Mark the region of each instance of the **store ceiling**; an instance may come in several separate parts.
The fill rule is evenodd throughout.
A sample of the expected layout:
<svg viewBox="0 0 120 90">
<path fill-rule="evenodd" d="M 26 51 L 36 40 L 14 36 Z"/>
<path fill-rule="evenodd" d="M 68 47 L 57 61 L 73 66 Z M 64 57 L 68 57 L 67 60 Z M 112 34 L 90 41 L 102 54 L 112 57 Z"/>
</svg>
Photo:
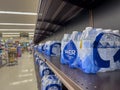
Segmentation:
<svg viewBox="0 0 120 90">
<path fill-rule="evenodd" d="M 39 0 L 0 0 L 0 32 L 3 32 L 1 33 L 5 32 L 10 33 L 23 32 L 23 31 L 25 32 L 34 33 L 36 21 L 37 15 L 37 11 Z"/>
</svg>

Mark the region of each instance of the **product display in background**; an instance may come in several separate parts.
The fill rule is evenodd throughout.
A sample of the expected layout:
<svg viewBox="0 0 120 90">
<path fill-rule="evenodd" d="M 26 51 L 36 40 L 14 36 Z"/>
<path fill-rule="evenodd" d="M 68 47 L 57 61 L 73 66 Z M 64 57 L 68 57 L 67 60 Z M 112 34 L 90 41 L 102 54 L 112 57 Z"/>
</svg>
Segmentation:
<svg viewBox="0 0 120 90">
<path fill-rule="evenodd" d="M 60 47 L 61 49 L 61 45 L 60 41 L 47 41 L 45 44 L 44 49 L 45 49 L 44 53 L 47 55 L 52 56 L 56 56 L 60 55 L 60 50 L 61 52 Z"/>
<path fill-rule="evenodd" d="M 60 80 L 56 77 L 58 76 L 52 75 L 46 75 L 48 76 L 44 76 L 41 81 L 42 86 L 41 84 L 41 90 L 62 90 L 62 86 Z"/>
</svg>

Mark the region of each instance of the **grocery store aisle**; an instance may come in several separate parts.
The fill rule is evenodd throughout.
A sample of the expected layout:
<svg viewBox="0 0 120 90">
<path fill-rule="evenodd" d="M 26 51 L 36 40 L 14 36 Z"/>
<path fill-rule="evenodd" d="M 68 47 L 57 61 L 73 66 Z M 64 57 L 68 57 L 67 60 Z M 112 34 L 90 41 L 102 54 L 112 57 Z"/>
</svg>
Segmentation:
<svg viewBox="0 0 120 90">
<path fill-rule="evenodd" d="M 38 90 L 37 87 L 37 83 L 34 67 L 33 58 L 32 54 L 30 55 L 29 53 L 25 52 L 22 56 L 22 57 L 18 59 L 18 65 L 11 66 L 7 66 L 0 68 L 0 90 Z"/>
</svg>

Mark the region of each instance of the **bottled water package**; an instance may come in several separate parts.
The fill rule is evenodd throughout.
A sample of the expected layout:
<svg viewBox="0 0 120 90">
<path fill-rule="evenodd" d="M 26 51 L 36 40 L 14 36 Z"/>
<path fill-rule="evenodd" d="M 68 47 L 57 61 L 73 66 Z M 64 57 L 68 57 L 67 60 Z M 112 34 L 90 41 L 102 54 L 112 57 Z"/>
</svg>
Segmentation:
<svg viewBox="0 0 120 90">
<path fill-rule="evenodd" d="M 93 27 L 85 27 L 87 28 L 83 31 L 80 41 L 79 55 L 79 59 L 76 61 L 78 65 L 75 65 L 79 67 L 77 68 L 79 68 L 86 73 L 97 73 L 95 72 L 99 70 L 98 69 L 94 63 L 93 56 L 93 43 L 95 39 L 95 37 L 103 30 L 99 29 L 98 30 L 91 28 Z"/>
<path fill-rule="evenodd" d="M 41 90 L 62 90 L 62 86 L 60 80 L 54 75 L 46 75 L 48 76 L 44 76 L 41 81 L 42 81 L 41 85 L 42 83 L 41 87 Z"/>
<path fill-rule="evenodd" d="M 61 52 L 60 47 L 61 49 L 61 43 L 58 41 L 48 41 L 47 43 L 46 41 L 45 48 L 45 54 L 51 56 L 56 56 L 60 55 L 60 50 Z"/>
<path fill-rule="evenodd" d="M 48 55 L 49 54 L 48 50 L 50 45 L 52 42 L 53 41 L 46 41 L 45 45 L 44 46 L 44 54 Z"/>
<path fill-rule="evenodd" d="M 38 55 L 35 59 L 35 62 L 38 66 L 39 64 L 40 59 Z"/>
<path fill-rule="evenodd" d="M 47 63 L 45 63 L 41 60 L 40 59 L 39 66 L 39 72 L 41 77 L 48 75 L 53 75 L 54 74 L 50 68 L 45 64 Z"/>
<path fill-rule="evenodd" d="M 113 71 L 114 70 L 119 69 L 120 63 L 120 36 L 112 33 L 100 33 L 96 38 L 96 39 L 93 44 L 94 45 L 93 48 L 93 56 L 96 63 L 99 69 L 99 72 Z"/>
<path fill-rule="evenodd" d="M 117 59 L 116 65 L 117 63 L 117 68 L 120 69 L 120 46 L 119 48 L 120 44 L 120 38 L 118 37 L 114 37 L 115 41 L 115 46 L 117 46 L 116 50 L 118 48 L 119 49 L 116 54 L 115 56 L 114 54 L 114 61 L 116 61 Z M 113 33 L 119 36 L 120 36 L 120 31 L 118 30 L 113 30 Z"/>
<path fill-rule="evenodd" d="M 37 49 L 37 45 L 34 46 L 34 51 L 38 50 Z"/>
<path fill-rule="evenodd" d="M 73 31 L 73 32 L 70 37 L 68 41 L 65 45 L 64 47 L 60 47 L 62 48 L 61 61 L 62 62 L 66 64 L 67 64 L 71 65 L 69 66 L 73 68 L 75 67 L 73 64 L 76 59 L 78 59 L 78 57 L 79 53 L 78 55 L 79 51 L 78 53 L 79 47 L 79 41 L 81 34 L 81 33 L 77 31 Z M 64 38 L 63 39 L 64 41 Z M 63 43 L 64 45 L 64 42 Z"/>
<path fill-rule="evenodd" d="M 45 50 L 43 50 L 44 45 L 45 44 L 41 43 L 38 45 L 38 52 L 41 53 Z"/>
<path fill-rule="evenodd" d="M 80 68 L 83 72 L 88 73 L 92 73 L 103 72 L 110 71 L 118 69 L 119 64 L 120 60 L 120 51 L 119 53 L 120 47 L 120 36 L 112 33 L 111 30 L 105 30 L 105 31 L 98 29 L 93 29 L 92 27 L 90 31 L 90 27 L 89 30 L 85 30 L 82 35 L 81 37 L 80 44 L 79 59 L 76 62 L 79 64 L 76 66 L 80 66 L 77 68 Z"/>
<path fill-rule="evenodd" d="M 40 67 L 41 66 L 46 63 L 40 59 L 39 58 L 38 64 L 39 62 L 39 69 Z"/>
<path fill-rule="evenodd" d="M 37 57 L 37 53 L 35 51 L 34 56 L 35 59 Z"/>
<path fill-rule="evenodd" d="M 120 35 L 120 31 L 118 30 L 113 30 L 113 33 L 117 35 Z"/>
<path fill-rule="evenodd" d="M 68 64 L 69 62 L 69 60 L 64 57 L 64 49 L 65 47 L 68 43 L 70 38 L 70 34 L 64 34 L 63 39 L 61 41 L 61 60 L 60 60 L 62 64 Z"/>
<path fill-rule="evenodd" d="M 53 41 L 53 42 L 50 46 L 50 52 L 51 56 L 59 56 L 61 52 L 61 42 L 59 41 Z"/>
</svg>

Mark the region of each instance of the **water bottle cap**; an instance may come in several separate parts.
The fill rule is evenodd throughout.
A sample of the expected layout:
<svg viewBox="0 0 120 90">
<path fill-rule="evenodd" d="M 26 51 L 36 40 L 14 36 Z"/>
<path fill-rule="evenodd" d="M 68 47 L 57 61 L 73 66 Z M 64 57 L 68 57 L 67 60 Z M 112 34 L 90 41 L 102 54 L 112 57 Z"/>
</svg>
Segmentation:
<svg viewBox="0 0 120 90">
<path fill-rule="evenodd" d="M 71 34 L 64 34 L 64 38 L 69 36 Z"/>
<path fill-rule="evenodd" d="M 66 39 L 71 35 L 69 34 L 64 34 L 64 37 L 62 38 Z"/>
<path fill-rule="evenodd" d="M 96 28 L 96 31 L 102 31 L 102 28 Z"/>
<path fill-rule="evenodd" d="M 119 34 L 119 30 L 113 30 L 113 33 L 118 34 Z"/>
<path fill-rule="evenodd" d="M 113 31 L 110 29 L 106 29 L 105 28 L 104 32 L 108 33 Z"/>
<path fill-rule="evenodd" d="M 94 28 L 92 27 L 86 27 L 85 30 L 92 30 Z"/>
<path fill-rule="evenodd" d="M 78 33 L 78 31 L 73 31 L 72 34 L 74 34 Z"/>
</svg>

